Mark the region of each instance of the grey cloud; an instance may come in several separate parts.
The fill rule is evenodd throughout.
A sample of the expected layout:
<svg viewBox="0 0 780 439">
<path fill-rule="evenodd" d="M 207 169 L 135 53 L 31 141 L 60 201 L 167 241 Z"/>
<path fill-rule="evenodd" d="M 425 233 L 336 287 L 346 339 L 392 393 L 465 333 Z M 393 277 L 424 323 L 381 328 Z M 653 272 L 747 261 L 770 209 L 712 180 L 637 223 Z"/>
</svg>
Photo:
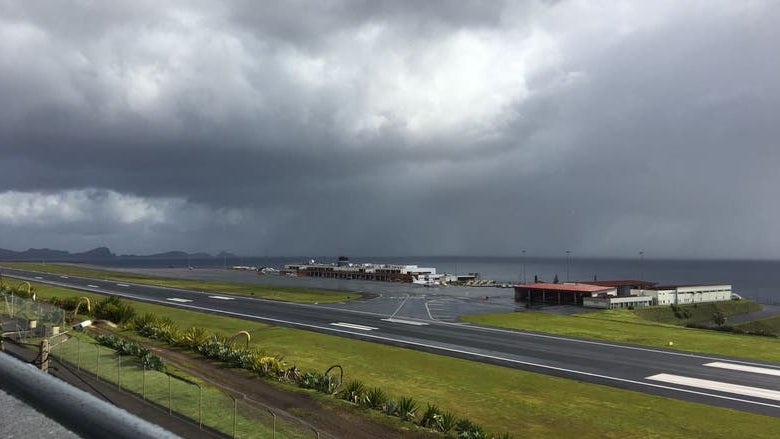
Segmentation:
<svg viewBox="0 0 780 439">
<path fill-rule="evenodd" d="M 659 22 L 622 35 L 611 29 L 581 31 L 576 22 L 556 22 L 576 1 L 518 7 L 501 3 L 397 2 L 315 2 L 302 17 L 300 4 L 214 3 L 175 3 L 163 12 L 158 4 L 119 4 L 86 11 L 72 5 L 59 13 L 35 3 L 9 2 L 2 23 L 30 22 L 50 37 L 34 44 L 35 54 L 11 53 L 12 41 L 0 45 L 0 60 L 16 60 L 0 73 L 0 100 L 18 104 L 0 109 L 0 191 L 52 192 L 95 188 L 92 203 L 99 205 L 107 190 L 151 200 L 176 199 L 188 207 L 169 212 L 164 222 L 120 226 L 109 215 L 93 223 L 51 224 L 48 234 L 32 226 L 0 226 L 0 246 L 58 245 L 69 250 L 107 244 L 119 252 L 180 248 L 274 254 L 518 254 L 521 249 L 558 256 L 567 248 L 580 255 L 633 256 L 639 248 L 660 256 L 779 257 L 777 243 L 765 238 L 780 210 L 768 202 L 779 185 L 780 156 L 777 152 L 780 62 L 777 58 L 779 8 L 772 3 L 756 3 L 754 12 L 728 6 L 708 13 L 680 6 L 678 12 L 647 11 Z M 401 54 L 407 68 L 419 68 L 437 42 L 463 30 L 491 34 L 497 44 L 529 36 L 535 27 L 554 43 L 529 59 L 525 80 L 528 94 L 518 94 L 486 133 L 472 134 L 469 118 L 442 131 L 413 132 L 415 101 L 369 106 L 370 99 L 401 99 L 402 90 L 383 90 L 371 75 L 399 66 L 370 55 L 348 64 L 340 52 L 353 46 L 346 34 L 369 23 L 382 23 L 390 35 L 380 42 L 382 54 Z M 158 69 L 163 78 L 148 102 L 128 93 L 134 68 Z M 385 121 L 376 128 L 350 129 L 350 122 L 385 106 Z M 211 25 L 194 34 L 177 21 L 188 10 Z M 207 211 L 222 219 L 227 211 L 237 212 L 231 223 L 210 220 Z M 420 70 L 410 77 L 430 80 L 433 73 Z M 495 72 L 479 79 L 489 85 L 501 72 Z M 317 67 L 322 58 L 344 64 Z"/>
</svg>

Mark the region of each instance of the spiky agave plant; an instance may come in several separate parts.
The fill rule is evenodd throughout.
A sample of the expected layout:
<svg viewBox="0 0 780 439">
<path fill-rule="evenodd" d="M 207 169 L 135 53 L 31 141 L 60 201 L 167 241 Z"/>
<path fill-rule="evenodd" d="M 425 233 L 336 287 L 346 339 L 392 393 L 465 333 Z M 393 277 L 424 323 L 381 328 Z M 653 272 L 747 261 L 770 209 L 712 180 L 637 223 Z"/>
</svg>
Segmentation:
<svg viewBox="0 0 780 439">
<path fill-rule="evenodd" d="M 403 397 L 399 399 L 397 408 L 396 415 L 403 420 L 408 421 L 414 421 L 418 407 L 416 402 L 413 398 L 409 397 Z"/>
<path fill-rule="evenodd" d="M 365 385 L 361 381 L 357 380 L 353 380 L 348 382 L 340 394 L 340 398 L 351 402 L 357 405 L 361 400 L 365 391 Z"/>
<path fill-rule="evenodd" d="M 386 403 L 388 399 L 387 395 L 381 388 L 377 387 L 373 387 L 366 392 L 363 396 L 361 403 L 361 405 L 374 409 L 381 409 Z"/>
<path fill-rule="evenodd" d="M 426 409 L 423 413 L 419 421 L 419 425 L 428 428 L 436 428 L 438 420 L 441 416 L 441 412 L 439 408 L 435 405 L 428 403 Z"/>
</svg>

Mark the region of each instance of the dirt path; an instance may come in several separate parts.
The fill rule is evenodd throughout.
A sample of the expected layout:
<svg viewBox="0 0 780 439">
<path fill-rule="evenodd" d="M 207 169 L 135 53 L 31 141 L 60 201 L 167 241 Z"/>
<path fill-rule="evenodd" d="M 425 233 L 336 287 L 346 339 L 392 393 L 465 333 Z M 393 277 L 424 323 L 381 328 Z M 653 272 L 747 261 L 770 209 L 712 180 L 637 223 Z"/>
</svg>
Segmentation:
<svg viewBox="0 0 780 439">
<path fill-rule="evenodd" d="M 180 351 L 149 346 L 158 355 L 172 365 L 192 375 L 209 382 L 262 409 L 271 409 L 276 413 L 289 419 L 294 419 L 318 432 L 321 438 L 441 438 L 438 434 L 417 430 L 412 426 L 402 430 L 372 420 L 360 413 L 360 409 L 348 406 L 340 407 L 336 404 L 326 404 L 303 392 L 287 391 L 243 371 L 227 368 L 221 364 L 202 359 Z"/>
</svg>

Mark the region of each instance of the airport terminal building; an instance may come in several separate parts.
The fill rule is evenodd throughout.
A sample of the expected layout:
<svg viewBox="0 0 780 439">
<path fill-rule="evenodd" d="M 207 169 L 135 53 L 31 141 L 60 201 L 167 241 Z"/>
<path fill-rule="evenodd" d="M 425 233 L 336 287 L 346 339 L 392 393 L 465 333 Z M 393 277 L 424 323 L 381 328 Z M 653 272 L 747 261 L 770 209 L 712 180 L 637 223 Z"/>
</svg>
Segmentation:
<svg viewBox="0 0 780 439">
<path fill-rule="evenodd" d="M 619 281 L 603 281 L 568 283 L 551 283 L 539 282 L 514 286 L 516 302 L 523 302 L 528 307 L 550 305 L 575 305 L 592 308 L 614 309 L 621 308 L 630 308 L 657 305 L 686 304 L 732 300 L 732 286 L 727 284 L 703 285 L 686 285 L 658 286 L 652 282 L 632 280 L 621 280 Z"/>
</svg>

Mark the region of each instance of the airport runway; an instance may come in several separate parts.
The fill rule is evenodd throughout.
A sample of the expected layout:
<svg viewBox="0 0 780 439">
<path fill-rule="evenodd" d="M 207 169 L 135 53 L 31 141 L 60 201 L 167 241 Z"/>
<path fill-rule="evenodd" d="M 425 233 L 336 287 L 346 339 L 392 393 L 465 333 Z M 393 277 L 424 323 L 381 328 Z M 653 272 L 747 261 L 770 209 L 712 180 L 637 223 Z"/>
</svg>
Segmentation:
<svg viewBox="0 0 780 439">
<path fill-rule="evenodd" d="M 296 304 L 209 292 L 193 291 L 2 268 L 2 275 L 123 297 L 205 312 L 214 312 L 241 318 L 414 349 L 659 395 L 780 417 L 780 364 L 652 348 L 522 331 L 506 330 L 437 320 L 427 293 L 420 295 L 401 293 L 394 297 L 385 293 L 372 300 L 361 300 L 344 304 Z M 433 300 L 448 300 L 465 304 L 466 308 L 479 305 L 501 307 L 479 298 L 463 298 L 438 295 Z"/>
</svg>

